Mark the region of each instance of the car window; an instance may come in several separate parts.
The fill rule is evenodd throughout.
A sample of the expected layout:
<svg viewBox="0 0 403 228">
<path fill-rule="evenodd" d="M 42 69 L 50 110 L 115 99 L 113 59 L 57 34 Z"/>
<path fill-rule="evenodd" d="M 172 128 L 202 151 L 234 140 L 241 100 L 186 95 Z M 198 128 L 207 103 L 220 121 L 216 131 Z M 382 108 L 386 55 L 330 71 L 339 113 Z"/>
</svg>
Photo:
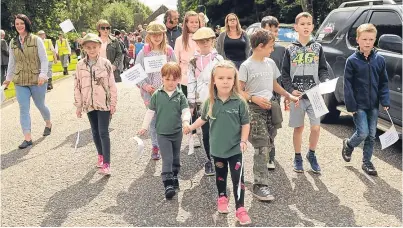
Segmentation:
<svg viewBox="0 0 403 228">
<path fill-rule="evenodd" d="M 370 23 L 374 24 L 376 26 L 377 30 L 377 38 L 375 44 L 379 43 L 378 42 L 379 37 L 384 34 L 393 34 L 402 37 L 402 21 L 400 17 L 395 12 L 387 11 L 379 11 L 377 12 L 373 12 L 370 19 Z"/>
<path fill-rule="evenodd" d="M 348 33 L 348 40 L 350 44 L 350 45 L 355 47 L 359 45 L 357 43 L 356 40 L 356 31 L 358 27 L 366 22 L 366 18 L 368 15 L 368 11 L 364 11 L 361 15 L 356 21 L 350 29 Z"/>
<path fill-rule="evenodd" d="M 348 21 L 353 12 L 354 11 L 338 11 L 330 14 L 325 22 L 323 23 L 318 31 L 317 37 L 317 41 L 324 42 L 331 42 L 336 36 L 339 31 L 346 24 L 342 22 L 344 22 Z"/>
<path fill-rule="evenodd" d="M 298 37 L 298 33 L 292 28 L 285 27 L 281 27 L 279 28 L 278 37 L 278 41 L 291 42 L 295 41 Z"/>
</svg>

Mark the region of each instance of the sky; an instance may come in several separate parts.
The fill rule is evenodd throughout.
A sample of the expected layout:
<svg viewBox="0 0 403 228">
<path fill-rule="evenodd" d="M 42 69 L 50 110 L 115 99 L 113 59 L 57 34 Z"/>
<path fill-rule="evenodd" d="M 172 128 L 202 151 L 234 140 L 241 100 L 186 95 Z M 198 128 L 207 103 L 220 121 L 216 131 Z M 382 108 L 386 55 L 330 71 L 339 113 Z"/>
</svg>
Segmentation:
<svg viewBox="0 0 403 228">
<path fill-rule="evenodd" d="M 177 9 L 177 0 L 138 0 L 148 6 L 153 10 L 154 10 L 158 9 L 163 3 L 167 8 L 172 9 Z"/>
</svg>

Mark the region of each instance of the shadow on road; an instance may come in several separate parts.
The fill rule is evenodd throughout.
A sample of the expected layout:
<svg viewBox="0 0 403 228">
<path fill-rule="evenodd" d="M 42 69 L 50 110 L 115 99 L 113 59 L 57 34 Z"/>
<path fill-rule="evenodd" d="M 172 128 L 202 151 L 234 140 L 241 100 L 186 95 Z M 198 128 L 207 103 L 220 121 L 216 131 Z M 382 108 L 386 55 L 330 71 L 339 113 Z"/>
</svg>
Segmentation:
<svg viewBox="0 0 403 228">
<path fill-rule="evenodd" d="M 372 208 L 384 214 L 392 215 L 396 217 L 402 223 L 402 195 L 399 191 L 394 188 L 392 188 L 389 184 L 379 177 L 373 177 L 374 183 L 369 180 L 361 171 L 351 166 L 347 166 L 346 168 L 354 173 L 366 186 L 366 191 L 363 195 Z"/>
<path fill-rule="evenodd" d="M 291 227 L 298 226 L 307 226 L 311 227 L 316 226 L 356 226 L 354 216 L 353 210 L 345 206 L 340 205 L 340 201 L 338 197 L 328 191 L 326 187 L 317 175 L 308 173 L 298 175 L 291 180 L 295 186 L 293 190 L 292 185 L 280 164 L 276 163 L 276 170 L 270 173 L 269 177 L 270 189 L 275 197 L 274 201 L 268 203 L 260 201 L 254 198 L 249 212 L 254 226 L 272 226 L 270 227 L 283 226 Z M 319 191 L 316 191 L 305 175 L 311 175 Z M 250 190 L 252 186 L 250 182 L 248 187 Z M 265 212 L 265 216 L 261 216 L 263 211 Z"/>
<path fill-rule="evenodd" d="M 2 154 L 1 157 L 1 169 L 3 170 L 15 165 L 16 165 L 26 160 L 25 158 L 24 160 L 24 156 L 28 155 L 28 154 L 32 148 L 31 146 L 30 148 L 22 149 L 20 149 L 18 148 L 6 154 Z M 33 142 L 33 147 L 40 143 L 47 137 L 42 137 Z"/>
<path fill-rule="evenodd" d="M 80 137 L 79 142 L 77 148 L 83 147 L 89 145 L 87 144 L 93 143 L 92 132 L 90 128 L 82 131 L 80 131 Z M 66 145 L 70 145 L 71 148 L 75 148 L 75 144 L 77 139 L 77 132 L 73 133 L 66 137 L 66 138 L 62 143 L 51 149 L 52 150 L 56 150 Z M 110 127 L 109 132 L 111 132 L 115 129 L 111 128 Z"/>
<path fill-rule="evenodd" d="M 70 212 L 72 212 L 82 207 L 87 205 L 100 194 L 103 190 L 109 179 L 109 177 L 107 176 L 102 177 L 94 183 L 89 183 L 98 169 L 93 169 L 87 173 L 83 179 L 77 183 L 67 188 L 55 193 L 50 199 L 46 205 L 44 211 L 50 213 L 42 222 L 40 226 L 43 227 L 57 227 L 61 226 L 68 216 Z"/>
<path fill-rule="evenodd" d="M 373 155 L 379 159 L 393 166 L 393 167 L 402 171 L 402 141 L 400 140 L 390 147 L 383 150 L 381 150 L 381 145 L 379 139 L 379 135 L 383 134 L 384 132 L 378 130 L 376 134 L 376 143 L 375 141 L 374 151 Z M 351 137 L 355 130 L 355 127 L 351 116 L 342 116 L 333 124 L 322 124 L 321 127 L 341 139 L 337 142 L 334 143 L 340 143 L 340 148 L 342 145 L 342 139 Z M 357 156 L 362 160 L 362 154 L 357 153 L 353 151 L 353 157 Z M 362 149 L 364 144 L 365 143 L 361 143 L 359 147 Z M 341 150 L 339 153 L 341 154 Z"/>
</svg>

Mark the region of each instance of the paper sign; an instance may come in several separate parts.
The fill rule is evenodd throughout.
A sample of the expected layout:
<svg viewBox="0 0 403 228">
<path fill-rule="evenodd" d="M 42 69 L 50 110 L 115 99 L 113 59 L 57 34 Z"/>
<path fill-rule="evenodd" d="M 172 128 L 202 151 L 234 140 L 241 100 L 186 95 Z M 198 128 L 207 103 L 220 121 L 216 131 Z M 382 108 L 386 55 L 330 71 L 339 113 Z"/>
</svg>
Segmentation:
<svg viewBox="0 0 403 228">
<path fill-rule="evenodd" d="M 137 154 L 135 155 L 136 159 L 141 159 L 139 158 L 143 155 L 144 151 L 144 144 L 143 140 L 136 136 L 132 138 L 137 142 L 138 146 Z"/>
<path fill-rule="evenodd" d="M 338 79 L 338 77 L 336 78 L 319 84 L 320 93 L 323 95 L 324 94 L 331 93 L 335 91 Z"/>
<path fill-rule="evenodd" d="M 187 134 L 189 135 L 188 138 L 189 136 L 188 142 L 189 150 L 188 155 L 190 155 L 194 153 L 194 139 L 192 134 L 191 133 Z"/>
<path fill-rule="evenodd" d="M 242 181 L 241 183 L 242 178 L 244 163 L 244 157 L 242 153 L 242 161 L 240 173 L 238 186 L 237 193 L 237 198 L 238 196 L 237 200 L 239 200 L 241 195 Z"/>
<path fill-rule="evenodd" d="M 161 69 L 163 65 L 167 63 L 167 60 L 166 55 L 158 55 L 160 56 L 145 57 L 144 60 L 145 72 L 148 73 L 160 72 Z"/>
<path fill-rule="evenodd" d="M 134 59 L 131 59 L 129 62 L 129 64 L 133 64 L 134 63 Z"/>
<path fill-rule="evenodd" d="M 379 136 L 379 137 L 381 144 L 381 148 L 382 150 L 392 145 L 398 141 L 399 140 L 399 136 L 396 130 L 394 125 L 392 125 L 389 129 L 388 131 L 387 131 L 383 134 Z"/>
<path fill-rule="evenodd" d="M 78 131 L 77 134 L 75 146 L 75 152 L 77 152 L 77 148 L 79 143 L 80 135 L 80 131 Z"/>
<path fill-rule="evenodd" d="M 1 86 L 0 97 L 1 103 L 3 103 L 4 102 L 6 98 L 4 90 L 5 86 Z"/>
<path fill-rule="evenodd" d="M 325 104 L 322 96 L 321 95 L 320 90 L 318 86 L 315 86 L 315 87 L 307 91 L 306 94 L 307 95 L 309 99 L 311 104 L 314 111 L 315 117 L 318 118 L 323 115 L 329 112 Z"/>
<path fill-rule="evenodd" d="M 75 29 L 70 19 L 67 19 L 67 20 L 61 23 L 60 22 L 60 26 L 63 32 L 66 33 L 70 31 Z"/>
<path fill-rule="evenodd" d="M 144 71 L 144 70 L 140 64 L 136 64 L 135 66 L 127 70 L 123 73 L 120 75 L 123 83 L 134 85 L 135 85 L 140 82 L 146 78 L 147 78 L 147 74 Z"/>
</svg>

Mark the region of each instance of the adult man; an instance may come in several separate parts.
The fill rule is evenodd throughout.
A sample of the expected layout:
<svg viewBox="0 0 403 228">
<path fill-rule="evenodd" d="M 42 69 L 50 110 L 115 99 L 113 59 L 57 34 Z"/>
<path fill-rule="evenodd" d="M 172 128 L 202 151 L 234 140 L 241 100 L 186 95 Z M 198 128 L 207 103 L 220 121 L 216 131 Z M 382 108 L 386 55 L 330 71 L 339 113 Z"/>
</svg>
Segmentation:
<svg viewBox="0 0 403 228">
<path fill-rule="evenodd" d="M 175 42 L 178 37 L 182 35 L 182 28 L 178 26 L 179 18 L 179 14 L 177 11 L 173 10 L 169 10 L 165 13 L 164 18 L 164 22 L 167 28 L 167 30 L 166 34 L 168 39 L 169 44 L 173 49 L 175 46 Z"/>
<path fill-rule="evenodd" d="M 77 56 L 80 56 L 81 54 L 82 47 L 81 45 L 83 37 L 86 35 L 86 32 L 82 32 L 82 34 L 80 38 L 76 39 L 75 46 L 75 51 Z"/>
<path fill-rule="evenodd" d="M 123 69 L 127 69 L 129 64 L 128 52 L 129 48 L 129 39 L 125 31 L 126 30 L 121 30 L 121 39 L 124 44 L 126 50 L 127 50 L 125 54 L 123 56 Z"/>
<path fill-rule="evenodd" d="M 4 38 L 5 38 L 5 34 L 4 30 L 0 30 L 1 38 L 1 83 L 2 85 L 5 79 L 5 76 L 7 69 L 9 57 L 9 49 L 7 43 Z"/>
<path fill-rule="evenodd" d="M 68 40 L 63 38 L 63 33 L 61 32 L 59 32 L 59 38 L 56 42 L 56 45 L 55 50 L 61 62 L 64 69 L 63 75 L 68 75 L 69 56 L 71 55 L 71 48 L 69 43 Z"/>
<path fill-rule="evenodd" d="M 47 75 L 49 79 L 48 80 L 48 84 L 47 89 L 49 92 L 52 88 L 53 90 L 52 79 L 52 67 L 53 63 L 57 63 L 57 59 L 56 52 L 50 39 L 46 39 L 46 33 L 42 30 L 41 30 L 36 34 L 38 34 L 41 39 L 42 39 L 44 43 L 48 61 L 48 70 Z"/>
</svg>

